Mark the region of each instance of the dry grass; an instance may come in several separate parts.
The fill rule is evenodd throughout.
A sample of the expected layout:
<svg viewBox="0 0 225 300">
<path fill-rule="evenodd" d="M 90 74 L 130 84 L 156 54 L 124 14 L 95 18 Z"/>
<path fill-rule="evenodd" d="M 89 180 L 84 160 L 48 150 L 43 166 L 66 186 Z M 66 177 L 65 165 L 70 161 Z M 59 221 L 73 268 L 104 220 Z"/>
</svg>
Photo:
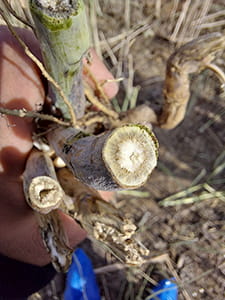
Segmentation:
<svg viewBox="0 0 225 300">
<path fill-rule="evenodd" d="M 92 41 L 100 56 L 106 60 L 110 67 L 116 78 L 122 78 L 123 97 L 124 101 L 119 108 L 123 111 L 135 106 L 139 92 L 139 88 L 134 81 L 134 76 L 136 69 L 136 61 L 131 50 L 137 41 L 142 36 L 150 40 L 157 36 L 166 39 L 177 47 L 205 33 L 217 30 L 223 31 L 225 26 L 223 26 L 225 10 L 219 10 L 220 7 L 215 5 L 215 1 L 211 0 L 203 1 L 199 0 L 193 1 L 188 0 L 182 1 L 177 0 L 169 1 L 143 1 L 127 0 L 123 2 L 113 1 L 87 0 L 88 10 L 90 18 L 90 26 L 92 29 Z M 116 101 L 117 111 L 119 109 Z"/>
<path fill-rule="evenodd" d="M 95 13 L 95 20 L 89 19 L 93 27 L 98 25 L 98 30 L 95 29 L 94 45 L 101 49 L 101 54 L 117 77 L 124 78 L 121 87 L 122 92 L 117 98 L 116 105 L 121 105 L 117 109 L 125 111 L 140 99 L 139 94 L 139 87 L 136 83 L 135 75 L 139 70 L 139 57 L 135 56 L 137 48 L 144 53 L 151 49 L 135 47 L 139 42 L 149 40 L 143 47 L 149 44 L 157 38 L 166 40 L 168 44 L 173 49 L 205 33 L 216 31 L 225 32 L 224 17 L 225 11 L 213 0 L 205 1 L 138 1 L 127 0 L 122 2 L 114 1 L 95 0 L 95 7 L 99 7 Z M 197 210 L 208 206 L 213 207 L 222 207 L 225 199 L 223 176 L 224 170 L 224 155 L 221 151 L 210 171 L 204 169 L 193 177 L 190 181 L 185 183 L 185 189 L 178 188 L 179 192 L 166 197 L 161 196 L 161 201 L 157 204 L 165 206 L 169 205 L 174 206 L 174 210 L 163 211 L 160 207 L 156 214 L 152 212 L 151 204 L 146 205 L 145 197 L 152 203 L 149 199 L 149 192 L 143 191 L 129 192 L 119 196 L 118 209 L 129 210 L 139 222 L 139 238 L 143 241 L 155 244 L 160 243 L 154 234 L 161 235 L 163 230 L 171 232 L 171 226 L 176 232 L 175 237 L 182 242 L 174 248 L 169 246 L 173 233 L 170 237 L 165 234 L 164 238 L 159 238 L 160 242 L 166 244 L 164 252 L 162 244 L 156 252 L 157 246 L 150 245 L 150 249 L 154 248 L 152 255 L 156 257 L 155 265 L 152 258 L 138 276 L 138 271 L 126 270 L 126 280 L 122 281 L 117 295 L 118 299 L 151 299 L 155 296 L 151 292 L 149 283 L 157 277 L 157 272 L 169 277 L 174 276 L 177 280 L 180 291 L 180 299 L 210 299 L 205 296 L 205 289 L 209 288 L 209 283 L 196 292 L 189 286 L 200 286 L 204 280 L 219 270 L 222 265 L 221 260 L 217 267 L 213 266 L 207 272 L 199 265 L 196 269 L 196 274 L 192 273 L 191 278 L 183 277 L 185 272 L 180 272 L 183 258 L 179 248 L 186 247 L 196 249 L 200 247 L 198 238 L 189 237 L 182 241 L 182 230 L 188 235 L 188 225 L 178 225 L 182 218 L 176 221 L 171 221 L 172 214 L 183 214 L 186 210 L 191 212 L 191 205 Z M 109 285 L 110 277 L 105 273 L 105 279 L 100 282 L 106 292 L 105 299 L 112 299 L 116 295 L 109 289 L 113 288 Z M 206 130 L 207 126 L 215 124 L 223 115 L 223 111 L 220 110 L 214 119 L 207 121 L 201 125 L 201 130 Z M 207 251 L 215 251 L 221 256 L 224 250 L 219 251 L 211 240 L 211 246 Z M 173 183 L 173 174 L 169 169 L 169 174 L 165 175 Z M 156 49 L 152 59 L 157 61 L 159 54 Z M 155 221 L 159 225 L 161 221 L 162 229 L 152 226 Z M 156 253 L 165 255 L 167 260 L 160 260 L 161 256 Z M 213 184 L 217 181 L 220 185 L 220 189 Z M 179 258 L 175 265 L 175 253 Z M 133 92 L 136 96 L 131 105 Z M 133 280 L 136 276 L 141 280 L 138 281 Z M 137 206 L 143 205 L 143 210 Z M 168 222 L 168 227 L 162 222 Z M 219 294 L 217 299 L 222 300 Z M 119 272 L 115 267 L 114 272 Z M 170 194 L 167 189 L 166 195 Z M 166 54 L 167 58 L 171 52 Z M 164 72 L 158 71 L 160 75 Z M 183 262 L 185 265 L 187 257 Z M 151 193 L 151 198 L 155 197 Z"/>
</svg>

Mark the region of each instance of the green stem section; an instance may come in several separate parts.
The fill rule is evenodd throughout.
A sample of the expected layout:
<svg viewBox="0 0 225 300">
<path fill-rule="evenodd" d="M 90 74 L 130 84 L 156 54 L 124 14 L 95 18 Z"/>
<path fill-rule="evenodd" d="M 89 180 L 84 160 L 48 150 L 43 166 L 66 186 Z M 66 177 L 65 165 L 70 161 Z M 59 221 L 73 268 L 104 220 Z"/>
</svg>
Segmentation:
<svg viewBox="0 0 225 300">
<path fill-rule="evenodd" d="M 30 8 L 35 24 L 37 38 L 39 39 L 44 62 L 46 68 L 49 73 L 60 86 L 71 104 L 77 119 L 83 116 L 85 104 L 85 99 L 83 94 L 82 79 L 82 58 L 88 49 L 89 47 L 89 33 L 83 0 L 75 0 L 71 1 L 63 0 L 30 0 Z M 69 108 L 56 89 L 51 85 L 49 93 L 54 102 L 56 107 L 61 110 L 64 119 L 71 120 L 71 113 Z"/>
</svg>

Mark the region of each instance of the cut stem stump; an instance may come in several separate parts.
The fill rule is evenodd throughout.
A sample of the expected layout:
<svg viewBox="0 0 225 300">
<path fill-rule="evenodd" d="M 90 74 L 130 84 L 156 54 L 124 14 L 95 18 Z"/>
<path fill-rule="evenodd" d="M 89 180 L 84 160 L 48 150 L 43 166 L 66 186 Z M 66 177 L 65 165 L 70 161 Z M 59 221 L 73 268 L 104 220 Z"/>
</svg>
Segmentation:
<svg viewBox="0 0 225 300">
<path fill-rule="evenodd" d="M 97 136 L 84 136 L 82 132 L 77 129 L 71 128 L 58 128 L 48 133 L 47 137 L 51 146 L 55 150 L 57 155 L 63 159 L 65 163 L 75 176 L 84 183 L 98 190 L 106 190 L 131 189 L 136 188 L 144 184 L 155 167 L 157 163 L 158 151 L 158 143 L 155 136 L 147 126 L 131 124 L 123 126 Z"/>
<path fill-rule="evenodd" d="M 39 225 L 42 238 L 47 250 L 50 254 L 53 265 L 58 272 L 66 272 L 72 260 L 72 250 L 68 246 L 67 238 L 65 233 L 57 210 L 56 209 L 62 204 L 63 200 L 66 196 L 59 183 L 58 182 L 51 159 L 47 155 L 42 152 L 36 151 L 32 151 L 28 159 L 23 177 L 24 191 L 25 196 L 28 203 L 34 211 Z"/>
<path fill-rule="evenodd" d="M 60 206 L 63 200 L 64 194 L 63 190 L 58 182 L 52 162 L 49 156 L 45 153 L 33 150 L 31 153 L 27 161 L 25 171 L 23 176 L 23 180 L 24 190 L 25 196 L 28 203 L 34 210 L 39 212 L 43 214 L 46 214 Z"/>
</svg>

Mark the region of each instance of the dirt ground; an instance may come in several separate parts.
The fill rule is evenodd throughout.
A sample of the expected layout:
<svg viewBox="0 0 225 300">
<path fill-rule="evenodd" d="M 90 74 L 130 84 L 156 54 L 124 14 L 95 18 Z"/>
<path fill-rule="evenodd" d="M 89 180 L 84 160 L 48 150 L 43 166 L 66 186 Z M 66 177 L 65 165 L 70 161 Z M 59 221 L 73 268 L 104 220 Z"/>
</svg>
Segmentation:
<svg viewBox="0 0 225 300">
<path fill-rule="evenodd" d="M 150 251 L 150 260 L 142 269 L 154 282 L 164 278 L 176 277 L 179 287 L 179 300 L 188 299 L 223 300 L 225 296 L 225 207 L 224 199 L 225 183 L 225 95 L 218 80 L 211 71 L 207 70 L 191 77 L 191 97 L 184 121 L 173 130 L 153 129 L 159 141 L 160 147 L 159 163 L 147 184 L 136 194 L 117 194 L 116 206 L 134 219 L 139 228 L 137 237 Z M 163 99 L 162 90 L 167 59 L 177 46 L 207 32 L 219 31 L 225 33 L 225 26 L 202 26 L 206 23 L 224 21 L 224 14 L 213 19 L 202 20 L 201 31 L 194 31 L 193 21 L 200 15 L 193 16 L 189 23 L 183 21 L 177 35 L 174 31 L 180 14 L 186 1 L 181 1 L 172 19 L 171 13 L 177 1 L 151 1 L 145 0 L 133 1 L 99 0 L 97 8 L 97 17 L 92 15 L 90 23 L 93 29 L 97 21 L 99 42 L 95 35 L 94 45 L 101 49 L 103 57 L 116 77 L 126 78 L 120 85 L 120 91 L 117 97 L 118 102 L 122 105 L 126 91 L 134 86 L 139 86 L 138 104 L 145 103 L 159 112 Z M 116 266 L 112 271 L 101 271 L 97 277 L 103 299 L 109 300 L 118 299 L 150 299 L 152 284 L 145 279 L 138 269 L 120 268 Z M 91 252 L 88 240 L 83 246 L 89 254 L 96 269 L 113 264 L 117 262 L 95 244 Z M 224 1 L 215 1 L 211 2 L 206 16 L 225 9 Z M 127 38 L 119 38 L 119 34 L 130 31 L 133 33 L 144 26 L 148 26 L 133 38 L 131 34 L 127 45 Z M 221 52 L 215 63 L 225 71 L 225 52 Z M 185 191 L 179 196 L 166 202 L 172 206 L 164 206 L 163 199 L 180 191 Z M 196 1 L 200 5 L 194 10 L 202 12 L 205 1 Z M 187 13 L 193 8 L 190 4 L 185 18 L 192 15 Z M 190 187 L 197 187 L 195 192 L 189 192 Z M 172 202 L 176 198 L 176 203 Z"/>
</svg>

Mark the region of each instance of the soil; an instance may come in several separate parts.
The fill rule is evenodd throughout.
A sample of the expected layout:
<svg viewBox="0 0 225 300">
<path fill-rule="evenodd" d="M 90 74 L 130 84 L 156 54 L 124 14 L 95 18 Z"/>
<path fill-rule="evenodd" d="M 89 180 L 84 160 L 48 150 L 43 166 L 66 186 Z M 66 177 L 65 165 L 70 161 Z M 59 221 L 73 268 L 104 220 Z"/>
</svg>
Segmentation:
<svg viewBox="0 0 225 300">
<path fill-rule="evenodd" d="M 191 194 L 184 193 L 180 199 L 181 203 L 176 203 L 172 206 L 164 207 L 161 202 L 164 198 L 199 184 L 207 183 L 216 191 L 225 191 L 225 185 L 225 94 L 220 87 L 220 83 L 212 72 L 207 70 L 191 77 L 191 97 L 185 118 L 181 124 L 172 130 L 164 130 L 157 127 L 153 129 L 160 143 L 160 152 L 158 166 L 147 183 L 140 191 L 148 192 L 148 196 L 125 195 L 118 193 L 116 204 L 124 213 L 131 215 L 139 228 L 137 237 L 150 251 L 150 259 L 157 257 L 157 263 L 150 262 L 144 265 L 142 269 L 155 281 L 165 278 L 177 277 L 179 286 L 179 300 L 188 299 L 223 300 L 225 296 L 225 213 L 224 193 L 222 199 L 217 196 L 210 189 L 210 199 L 201 200 L 201 195 L 206 190 L 202 188 Z M 162 90 L 167 59 L 181 41 L 174 42 L 170 40 L 173 24 L 168 23 L 168 13 L 175 1 L 162 1 L 162 9 L 159 17 L 155 16 L 155 1 L 135 1 L 130 0 L 131 16 L 129 28 L 146 23 L 152 24 L 150 29 L 136 37 L 129 49 L 129 54 L 133 57 L 135 74 L 133 84 L 141 86 L 138 98 L 138 104 L 146 103 L 159 112 L 163 99 Z M 146 281 L 136 268 L 122 270 L 116 269 L 112 272 L 104 272 L 97 276 L 103 299 L 147 299 L 151 294 L 152 284 Z M 124 16 L 124 6 L 127 1 L 99 0 L 102 11 L 98 18 L 98 30 L 104 34 L 106 39 L 117 35 L 126 30 L 126 24 Z M 95 268 L 109 265 L 116 262 L 107 254 L 95 244 L 90 252 L 90 241 L 83 245 L 91 258 Z M 122 63 L 123 67 L 121 75 L 126 78 L 129 74 L 128 61 L 122 51 L 118 50 L 115 55 Z M 118 66 L 113 64 L 106 51 L 102 53 L 113 73 L 118 76 Z M 212 1 L 211 13 L 225 8 L 223 1 Z M 225 53 L 221 52 L 215 62 L 225 71 Z M 123 83 L 117 100 L 122 103 L 125 91 Z M 183 203 L 188 196 L 195 197 L 195 202 L 188 204 Z M 225 32 L 225 27 L 217 27 L 207 30 Z M 183 39 L 191 39 L 187 32 Z M 216 173 L 212 172 L 219 166 Z"/>
</svg>

